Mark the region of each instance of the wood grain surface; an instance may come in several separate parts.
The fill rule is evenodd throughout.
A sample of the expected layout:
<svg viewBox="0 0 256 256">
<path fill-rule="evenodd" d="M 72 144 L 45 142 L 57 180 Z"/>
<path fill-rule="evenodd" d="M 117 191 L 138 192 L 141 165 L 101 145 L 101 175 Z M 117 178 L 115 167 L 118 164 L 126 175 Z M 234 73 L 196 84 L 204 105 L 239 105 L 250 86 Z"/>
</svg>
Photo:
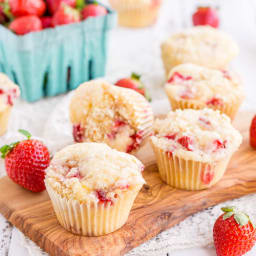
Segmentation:
<svg viewBox="0 0 256 256">
<path fill-rule="evenodd" d="M 0 211 L 9 221 L 40 246 L 44 250 L 53 256 L 114 256 L 123 255 L 130 250 L 153 237 L 162 231 L 173 226 L 192 214 L 221 202 L 248 194 L 256 192 L 256 152 L 249 147 L 248 140 L 248 129 L 252 114 L 243 112 L 238 117 L 235 121 L 235 125 L 242 133 L 244 137 L 244 141 L 239 151 L 235 153 L 229 165 L 227 172 L 221 181 L 210 189 L 198 192 L 183 191 L 172 188 L 166 185 L 160 180 L 151 150 L 146 145 L 139 156 L 146 163 L 147 167 L 144 173 L 144 177 L 147 181 L 147 185 L 143 187 L 136 200 L 127 223 L 119 230 L 111 234 L 97 238 L 81 237 L 72 234 L 64 230 L 58 223 L 46 192 L 35 194 L 25 190 L 13 183 L 10 179 L 6 177 L 0 180 Z"/>
</svg>

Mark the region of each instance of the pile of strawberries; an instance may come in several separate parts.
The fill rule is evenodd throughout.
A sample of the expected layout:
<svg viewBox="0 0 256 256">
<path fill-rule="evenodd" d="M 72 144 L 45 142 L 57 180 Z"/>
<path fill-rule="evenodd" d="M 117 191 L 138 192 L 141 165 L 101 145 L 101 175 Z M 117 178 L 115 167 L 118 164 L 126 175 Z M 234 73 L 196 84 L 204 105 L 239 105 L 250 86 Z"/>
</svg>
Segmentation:
<svg viewBox="0 0 256 256">
<path fill-rule="evenodd" d="M 32 32 L 39 31 L 44 29 L 58 26 L 67 24 L 76 23 L 86 19 L 89 17 L 101 16 L 107 14 L 107 9 L 96 2 L 89 3 L 85 0 L 0 0 L 0 23 L 8 27 L 14 32 L 19 35 L 23 35 Z"/>
</svg>

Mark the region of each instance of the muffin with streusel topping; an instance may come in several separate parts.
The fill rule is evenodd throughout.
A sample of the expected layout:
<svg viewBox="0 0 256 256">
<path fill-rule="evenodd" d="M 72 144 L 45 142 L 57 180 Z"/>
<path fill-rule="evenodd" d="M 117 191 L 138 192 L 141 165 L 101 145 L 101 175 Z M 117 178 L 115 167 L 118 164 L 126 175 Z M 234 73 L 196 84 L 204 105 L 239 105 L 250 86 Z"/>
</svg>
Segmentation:
<svg viewBox="0 0 256 256">
<path fill-rule="evenodd" d="M 195 109 L 202 109 L 207 107 L 220 110 L 221 112 L 227 114 L 233 120 L 238 110 L 244 99 L 244 90 L 240 80 L 236 73 L 225 70 L 216 70 L 193 64 L 181 64 L 172 69 L 169 75 L 165 88 L 173 110 L 190 108 Z"/>
<path fill-rule="evenodd" d="M 76 89 L 71 101 L 70 108 L 70 119 L 73 125 L 73 137 L 76 142 L 100 142 L 108 144 L 111 147 L 127 153 L 133 153 L 138 150 L 147 137 L 152 134 L 153 116 L 152 108 L 146 99 L 141 94 L 130 89 L 118 87 L 110 84 L 102 80 L 96 80 L 84 83 L 77 89 Z"/>
<path fill-rule="evenodd" d="M 0 136 L 4 134 L 7 130 L 9 118 L 11 113 L 11 110 L 14 104 L 14 100 L 20 95 L 19 87 L 10 80 L 5 74 L 1 73 L 0 74 Z"/>
<path fill-rule="evenodd" d="M 209 26 L 195 26 L 197 27 L 190 28 L 178 33 L 174 34 L 162 44 L 162 57 L 167 77 L 172 68 L 180 64 L 187 63 L 192 63 L 204 66 L 211 68 L 220 69 L 225 69 L 232 59 L 238 55 L 239 49 L 237 45 L 230 36 L 223 32 L 219 30 L 213 28 Z"/>
<path fill-rule="evenodd" d="M 63 227 L 69 231 L 76 234 L 88 236 L 101 236 L 112 232 L 118 229 L 125 224 L 134 201 L 143 184 L 145 183 L 141 173 L 144 167 L 142 163 L 132 155 L 112 149 L 105 144 L 97 143 L 79 143 L 67 147 L 56 153 L 49 167 L 46 172 L 46 177 L 45 181 L 47 190 L 51 199 L 58 220 Z"/>
<path fill-rule="evenodd" d="M 160 175 L 163 181 L 172 186 L 177 188 L 189 190 L 199 190 L 211 187 L 221 179 L 226 169 L 232 155 L 239 147 L 242 141 L 242 136 L 232 125 L 229 117 L 217 111 L 210 109 L 197 110 L 189 109 L 177 110 L 174 112 L 170 112 L 164 120 L 157 119 L 154 125 L 154 134 L 151 138 L 151 140 L 156 157 Z"/>
</svg>

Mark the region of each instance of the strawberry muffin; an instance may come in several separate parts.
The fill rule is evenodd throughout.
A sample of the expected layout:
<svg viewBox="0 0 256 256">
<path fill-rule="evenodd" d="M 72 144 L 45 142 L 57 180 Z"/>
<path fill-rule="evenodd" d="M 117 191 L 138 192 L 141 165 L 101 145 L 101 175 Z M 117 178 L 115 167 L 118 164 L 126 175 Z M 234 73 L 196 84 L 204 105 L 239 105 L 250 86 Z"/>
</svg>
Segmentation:
<svg viewBox="0 0 256 256">
<path fill-rule="evenodd" d="M 162 45 L 162 57 L 164 65 L 166 71 L 166 75 L 168 75 L 170 71 L 174 66 L 185 63 L 192 63 L 204 66 L 211 68 L 220 69 L 225 69 L 232 59 L 238 55 L 239 50 L 237 44 L 225 33 L 219 30 L 213 28 L 209 26 L 197 26 L 192 28 L 187 29 L 179 33 L 174 34 L 166 41 Z"/>
<path fill-rule="evenodd" d="M 132 27 L 144 27 L 152 25 L 156 22 L 158 15 L 162 2 L 162 0 L 109 0 L 109 1 L 112 6 L 118 13 L 118 19 L 119 23 L 121 26 Z"/>
<path fill-rule="evenodd" d="M 1 73 L 0 74 L 0 136 L 4 134 L 7 130 L 9 118 L 10 116 L 11 110 L 14 104 L 14 100 L 20 95 L 19 87 L 12 82 L 5 74 Z"/>
<path fill-rule="evenodd" d="M 105 144 L 97 143 L 79 143 L 67 147 L 56 153 L 49 167 L 46 172 L 46 177 L 45 181 L 47 190 L 52 201 L 53 206 L 59 222 L 67 230 L 75 234 L 87 236 L 101 236 L 112 232 L 118 229 L 125 224 L 134 201 L 143 184 L 145 183 L 141 173 L 144 167 L 138 159 L 131 155 L 112 149 Z"/>
<path fill-rule="evenodd" d="M 156 157 L 160 175 L 163 181 L 171 186 L 182 189 L 191 190 L 199 190 L 211 187 L 222 178 L 232 154 L 238 149 L 242 141 L 242 136 L 232 125 L 229 117 L 217 111 L 210 109 L 197 110 L 189 109 L 184 110 L 177 110 L 174 112 L 170 112 L 164 120 L 156 120 L 154 127 L 154 134 L 151 138 L 151 140 Z"/>
<path fill-rule="evenodd" d="M 133 90 L 112 85 L 102 80 L 94 80 L 83 84 L 77 89 L 76 89 L 70 105 L 70 119 L 73 125 L 73 137 L 76 142 L 103 142 L 116 149 L 128 153 L 132 153 L 137 150 L 148 136 L 152 134 L 153 116 L 152 108 L 145 98 L 140 94 Z"/>
<path fill-rule="evenodd" d="M 220 110 L 221 112 L 227 114 L 232 119 L 234 118 L 244 98 L 244 94 L 243 87 L 240 80 L 236 74 L 232 72 L 224 70 L 215 70 L 193 64 L 181 64 L 172 69 L 169 75 L 165 88 L 173 110 L 190 108 L 195 109 L 202 109 L 207 107 Z"/>
</svg>

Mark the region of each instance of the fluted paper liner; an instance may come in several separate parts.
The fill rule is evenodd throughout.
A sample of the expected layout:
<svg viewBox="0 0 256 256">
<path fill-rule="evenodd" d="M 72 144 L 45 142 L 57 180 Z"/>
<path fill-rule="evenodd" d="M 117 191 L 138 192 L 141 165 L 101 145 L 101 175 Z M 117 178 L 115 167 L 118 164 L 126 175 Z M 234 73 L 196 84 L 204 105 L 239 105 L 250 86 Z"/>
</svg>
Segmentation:
<svg viewBox="0 0 256 256">
<path fill-rule="evenodd" d="M 8 123 L 11 111 L 11 107 L 7 107 L 2 111 L 0 111 L 0 136 L 4 134 L 7 131 Z"/>
<path fill-rule="evenodd" d="M 238 100 L 237 102 L 225 103 L 221 106 L 209 106 L 203 103 L 198 102 L 194 101 L 185 100 L 181 99 L 182 100 L 177 100 L 173 97 L 167 93 L 171 106 L 173 110 L 180 109 L 184 110 L 185 109 L 195 109 L 197 110 L 207 108 L 211 108 L 215 110 L 219 110 L 220 112 L 225 114 L 231 118 L 233 121 L 238 111 L 240 106 L 242 103 L 242 99 Z"/>
<path fill-rule="evenodd" d="M 134 113 L 133 122 L 135 125 L 136 130 L 140 132 L 142 137 L 142 145 L 144 141 L 144 140 L 151 135 L 152 135 L 153 129 L 153 122 L 154 118 L 153 111 L 150 104 L 144 98 L 140 97 L 134 97 L 134 92 L 129 89 L 126 90 L 121 92 L 122 97 L 126 98 L 127 102 L 130 104 L 134 106 Z"/>
<path fill-rule="evenodd" d="M 80 203 L 79 201 L 63 198 L 55 191 L 47 181 L 45 181 L 46 185 L 46 188 L 52 202 L 53 207 L 59 222 L 65 229 L 73 233 L 78 235 L 89 236 L 101 236 L 113 232 L 123 226 L 127 220 L 134 201 L 139 191 L 140 190 L 130 190 L 123 193 L 113 205 L 109 203 L 106 204 L 102 203 L 93 202 L 89 203 Z"/>
<path fill-rule="evenodd" d="M 163 150 L 159 148 L 152 143 L 154 151 L 156 156 L 158 168 L 160 175 L 161 179 L 169 185 L 176 188 L 188 190 L 200 190 L 208 188 L 212 186 L 218 182 L 223 176 L 226 170 L 229 161 L 231 156 L 227 157 L 221 161 L 210 163 L 199 162 L 199 161 L 188 160 L 169 154 Z M 213 176 L 211 180 L 205 181 L 205 177 L 208 172 Z"/>
<path fill-rule="evenodd" d="M 134 0 L 134 4 L 128 4 L 123 1 L 117 0 L 110 0 L 110 5 L 111 3 L 112 7 L 116 9 L 118 13 L 118 21 L 121 26 L 132 27 L 144 27 L 152 25 L 156 22 L 161 5 L 162 1 L 158 1 L 160 2 L 159 4 L 155 4 L 155 6 L 148 4 L 146 4 L 140 7 Z"/>
</svg>

